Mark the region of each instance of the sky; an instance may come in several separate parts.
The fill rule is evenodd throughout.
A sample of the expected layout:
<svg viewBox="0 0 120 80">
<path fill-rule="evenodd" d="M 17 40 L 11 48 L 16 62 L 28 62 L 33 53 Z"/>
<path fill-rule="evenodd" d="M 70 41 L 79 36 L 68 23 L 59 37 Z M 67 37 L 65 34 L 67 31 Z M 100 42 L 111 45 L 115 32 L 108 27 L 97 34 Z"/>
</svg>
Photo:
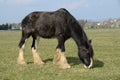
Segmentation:
<svg viewBox="0 0 120 80">
<path fill-rule="evenodd" d="M 0 24 L 7 23 L 20 23 L 25 16 L 30 13 L 36 11 L 54 11 L 59 9 L 60 8 L 66 8 L 76 19 L 80 19 L 98 21 L 107 19 L 112 18 L 120 18 L 120 0 L 0 0 Z"/>
</svg>

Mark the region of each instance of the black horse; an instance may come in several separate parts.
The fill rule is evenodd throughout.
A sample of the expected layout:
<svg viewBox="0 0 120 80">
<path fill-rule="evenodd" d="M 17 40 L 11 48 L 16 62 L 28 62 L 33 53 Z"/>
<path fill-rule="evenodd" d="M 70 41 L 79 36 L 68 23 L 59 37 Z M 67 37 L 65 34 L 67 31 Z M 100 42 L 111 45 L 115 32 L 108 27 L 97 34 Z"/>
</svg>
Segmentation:
<svg viewBox="0 0 120 80">
<path fill-rule="evenodd" d="M 56 52 L 54 56 L 53 63 L 57 65 L 61 68 L 70 68 L 70 65 L 68 64 L 64 53 L 65 53 L 65 48 L 64 44 L 67 39 L 72 38 L 76 43 L 78 47 L 78 55 L 80 59 L 83 63 L 85 68 L 91 68 L 93 64 L 93 49 L 90 43 L 91 43 L 88 39 L 84 31 L 77 21 L 66 9 L 62 8 L 58 10 L 53 12 L 33 12 L 26 16 L 23 20 L 21 24 L 22 28 L 22 35 L 21 39 L 19 43 L 19 51 L 18 64 L 26 64 L 23 54 L 24 50 L 25 43 L 27 39 L 28 39 L 31 35 L 33 39 L 32 46 L 31 45 L 34 60 L 34 64 L 44 64 L 44 63 L 39 56 L 37 52 L 37 47 L 39 39 L 39 37 L 46 38 L 57 38 L 58 42 L 58 44 L 56 48 Z"/>
</svg>

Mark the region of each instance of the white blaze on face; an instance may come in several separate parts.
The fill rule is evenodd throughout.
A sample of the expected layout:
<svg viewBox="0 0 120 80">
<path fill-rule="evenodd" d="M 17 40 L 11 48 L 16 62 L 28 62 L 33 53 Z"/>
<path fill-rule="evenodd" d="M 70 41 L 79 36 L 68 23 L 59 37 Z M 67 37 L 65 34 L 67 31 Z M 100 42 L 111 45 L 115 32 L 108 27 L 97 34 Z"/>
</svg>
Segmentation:
<svg viewBox="0 0 120 80">
<path fill-rule="evenodd" d="M 86 68 L 90 69 L 93 65 L 93 60 L 94 59 L 90 58 L 90 65 L 88 66 L 84 65 L 84 68 Z"/>
<path fill-rule="evenodd" d="M 93 66 L 93 60 L 94 59 L 90 58 L 91 62 L 89 66 L 87 67 L 90 68 Z"/>
</svg>

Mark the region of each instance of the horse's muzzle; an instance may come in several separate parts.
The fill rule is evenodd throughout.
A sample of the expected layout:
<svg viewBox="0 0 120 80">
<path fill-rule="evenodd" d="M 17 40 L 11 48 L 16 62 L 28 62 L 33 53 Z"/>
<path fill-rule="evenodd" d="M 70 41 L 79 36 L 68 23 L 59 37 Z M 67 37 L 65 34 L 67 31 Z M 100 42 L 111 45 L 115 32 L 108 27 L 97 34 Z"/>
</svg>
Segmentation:
<svg viewBox="0 0 120 80">
<path fill-rule="evenodd" d="M 92 68 L 93 64 L 93 60 L 94 59 L 90 58 L 90 65 L 88 66 L 84 65 L 84 68 L 88 69 Z"/>
</svg>

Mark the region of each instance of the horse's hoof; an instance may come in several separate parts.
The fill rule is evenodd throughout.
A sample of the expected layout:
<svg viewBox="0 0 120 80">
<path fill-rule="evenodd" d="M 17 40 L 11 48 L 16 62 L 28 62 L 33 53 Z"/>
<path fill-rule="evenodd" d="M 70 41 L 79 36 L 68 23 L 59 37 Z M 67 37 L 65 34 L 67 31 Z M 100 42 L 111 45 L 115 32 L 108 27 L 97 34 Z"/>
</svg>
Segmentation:
<svg viewBox="0 0 120 80">
<path fill-rule="evenodd" d="M 46 63 L 42 62 L 34 62 L 34 64 L 39 65 L 44 65 Z"/>
<path fill-rule="evenodd" d="M 58 66 L 62 69 L 68 69 L 72 67 L 68 64 L 65 64 Z"/>
<path fill-rule="evenodd" d="M 22 65 L 27 65 L 25 61 L 16 62 L 19 64 Z"/>
</svg>

